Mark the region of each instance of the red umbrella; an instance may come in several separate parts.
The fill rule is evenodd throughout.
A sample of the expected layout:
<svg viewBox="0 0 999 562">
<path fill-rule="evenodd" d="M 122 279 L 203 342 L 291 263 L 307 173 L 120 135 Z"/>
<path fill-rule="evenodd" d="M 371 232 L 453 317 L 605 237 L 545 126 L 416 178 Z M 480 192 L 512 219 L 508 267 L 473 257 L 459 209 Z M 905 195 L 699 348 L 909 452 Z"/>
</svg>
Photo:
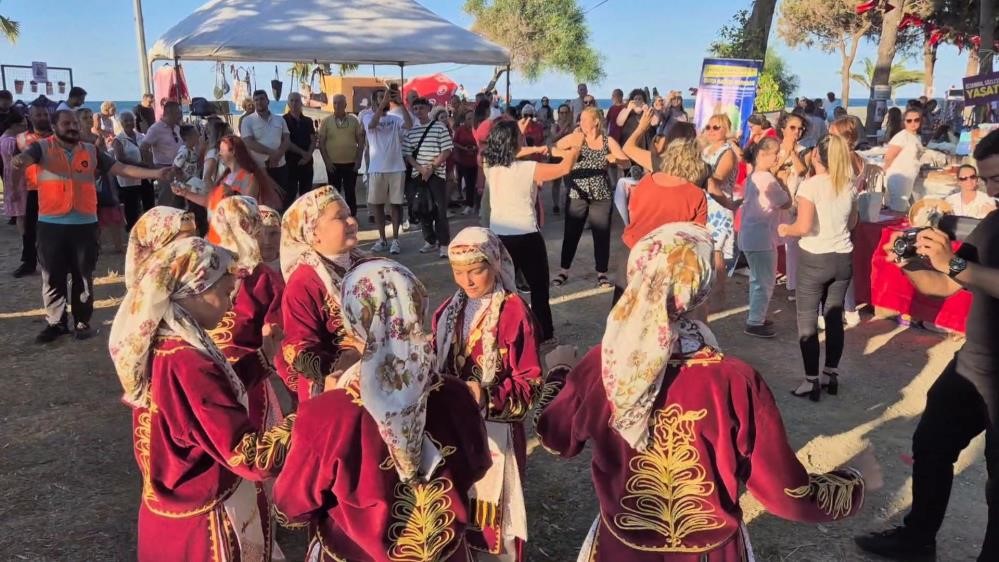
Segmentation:
<svg viewBox="0 0 999 562">
<path fill-rule="evenodd" d="M 439 73 L 432 75 L 415 77 L 406 82 L 403 87 L 403 93 L 404 99 L 408 99 L 409 91 L 415 91 L 419 96 L 427 98 L 432 105 L 444 107 L 457 88 L 457 84 L 444 74 Z"/>
</svg>

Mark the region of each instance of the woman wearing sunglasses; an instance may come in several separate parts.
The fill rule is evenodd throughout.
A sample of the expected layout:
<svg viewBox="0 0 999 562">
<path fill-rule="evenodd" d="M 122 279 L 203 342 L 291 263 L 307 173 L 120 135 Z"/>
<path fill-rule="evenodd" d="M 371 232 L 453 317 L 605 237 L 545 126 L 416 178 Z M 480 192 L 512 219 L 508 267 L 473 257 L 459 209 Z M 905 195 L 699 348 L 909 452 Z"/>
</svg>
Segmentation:
<svg viewBox="0 0 999 562">
<path fill-rule="evenodd" d="M 996 200 L 979 190 L 979 178 L 976 168 L 968 163 L 958 168 L 957 179 L 960 191 L 949 196 L 945 200 L 954 210 L 955 215 L 981 219 L 997 209 Z"/>
<path fill-rule="evenodd" d="M 889 200 L 888 205 L 892 210 L 904 212 L 908 210 L 914 184 L 920 169 L 920 158 L 925 150 L 921 142 L 919 134 L 922 121 L 922 115 L 919 109 L 908 109 L 903 116 L 903 129 L 892 137 L 887 146 L 884 161 L 884 167 Z"/>
<path fill-rule="evenodd" d="M 708 199 L 708 228 L 714 241 L 714 268 L 720 273 L 726 271 L 725 260 L 734 259 L 734 211 L 738 208 L 738 204 L 733 198 L 733 190 L 738 168 L 739 159 L 729 142 L 731 134 L 731 121 L 727 115 L 717 114 L 710 117 L 703 132 L 702 139 L 703 150 L 701 155 L 703 160 L 712 170 L 707 183 Z M 726 275 L 720 274 L 715 286 L 715 293 L 713 300 L 720 303 L 724 298 L 725 280 Z"/>
<path fill-rule="evenodd" d="M 795 199 L 798 187 L 807 171 L 807 167 L 802 156 L 807 149 L 799 143 L 808 126 L 804 118 L 800 115 L 792 113 L 784 113 L 778 122 L 778 136 L 780 143 L 778 151 L 777 163 L 772 171 L 777 179 L 788 191 L 792 197 L 792 207 L 785 212 L 784 222 L 794 222 L 796 215 L 796 208 Z M 791 238 L 784 241 L 786 261 L 786 287 L 790 295 L 789 300 L 794 300 L 797 281 L 797 266 L 799 253 L 797 239 Z"/>
</svg>

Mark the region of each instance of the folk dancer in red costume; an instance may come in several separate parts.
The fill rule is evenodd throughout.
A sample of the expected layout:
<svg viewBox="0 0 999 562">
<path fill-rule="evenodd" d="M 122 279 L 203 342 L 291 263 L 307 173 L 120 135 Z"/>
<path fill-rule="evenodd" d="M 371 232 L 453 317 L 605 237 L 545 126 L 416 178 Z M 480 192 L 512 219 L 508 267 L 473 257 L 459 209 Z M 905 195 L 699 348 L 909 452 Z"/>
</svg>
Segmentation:
<svg viewBox="0 0 999 562">
<path fill-rule="evenodd" d="M 140 561 L 179 560 L 270 561 L 272 532 L 265 499 L 255 483 L 275 474 L 285 457 L 295 415 L 287 417 L 281 425 L 263 433 L 250 420 L 245 386 L 205 331 L 217 325 L 231 305 L 231 296 L 236 287 L 235 264 L 232 254 L 199 238 L 186 238 L 172 242 L 146 260 L 142 274 L 122 301 L 111 330 L 109 350 L 124 391 L 123 401 L 133 409 L 133 445 L 143 482 L 139 512 L 137 557 Z M 264 338 L 263 357 L 268 361 L 278 345 L 272 338 Z"/>
<path fill-rule="evenodd" d="M 175 240 L 196 236 L 196 225 L 193 213 L 167 206 L 156 206 L 141 215 L 129 233 L 124 266 L 124 279 L 126 290 L 132 289 L 143 276 L 144 266 L 148 260 L 156 251 L 164 248 Z"/>
<path fill-rule="evenodd" d="M 344 335 L 340 311 L 340 284 L 345 272 L 364 257 L 356 247 L 358 226 L 343 198 L 329 185 L 306 193 L 294 202 L 283 217 L 280 254 L 281 266 L 286 285 L 282 301 L 282 313 L 285 336 L 282 353 L 286 367 L 281 375 L 290 391 L 302 401 L 322 393 L 326 376 L 343 369 L 358 358 L 356 353 L 346 353 L 341 362 L 341 352 L 351 347 L 344 345 Z"/>
<path fill-rule="evenodd" d="M 478 560 L 520 561 L 524 559 L 524 546 L 527 539 L 527 522 L 523 488 L 527 455 L 524 419 L 533 406 L 540 389 L 542 375 L 538 351 L 539 341 L 536 322 L 527 304 L 516 292 L 513 261 L 502 243 L 489 229 L 470 227 L 461 231 L 449 245 L 448 255 L 459 290 L 441 305 L 433 319 L 438 368 L 441 372 L 464 380 L 479 403 L 488 433 L 492 468 L 471 490 L 473 521 L 467 533 L 470 546 L 479 551 Z"/>
<path fill-rule="evenodd" d="M 310 525 L 312 538 L 306 560 L 313 562 L 471 562 L 475 560 L 465 541 L 465 527 L 470 524 L 468 489 L 485 473 L 490 463 L 485 429 L 474 401 L 462 381 L 437 374 L 430 333 L 422 326 L 429 308 L 427 291 L 408 269 L 390 260 L 376 259 L 357 265 L 342 281 L 344 328 L 364 355 L 338 377 L 330 377 L 327 391 L 301 404 L 288 460 L 275 486 L 275 503 L 282 525 Z"/>
<path fill-rule="evenodd" d="M 592 477 L 601 509 L 578 560 L 646 562 L 745 561 L 753 558 L 738 499 L 742 483 L 770 513 L 791 520 L 817 522 L 837 520 L 857 514 L 863 503 L 866 482 L 860 471 L 850 468 L 823 474 L 808 474 L 789 445 L 777 406 L 763 378 L 744 362 L 723 354 L 707 325 L 689 318 L 693 310 L 707 299 L 713 282 L 712 241 L 706 228 L 692 223 L 668 223 L 636 242 L 628 261 L 628 286 L 609 316 L 603 340 L 574 367 L 574 350 L 564 345 L 547 357 L 552 368 L 546 380 L 545 400 L 558 393 L 539 416 L 537 431 L 544 447 L 564 457 L 579 455 L 587 441 L 593 441 Z M 870 487 L 879 486 L 880 472 L 871 455 L 864 455 Z"/>
</svg>

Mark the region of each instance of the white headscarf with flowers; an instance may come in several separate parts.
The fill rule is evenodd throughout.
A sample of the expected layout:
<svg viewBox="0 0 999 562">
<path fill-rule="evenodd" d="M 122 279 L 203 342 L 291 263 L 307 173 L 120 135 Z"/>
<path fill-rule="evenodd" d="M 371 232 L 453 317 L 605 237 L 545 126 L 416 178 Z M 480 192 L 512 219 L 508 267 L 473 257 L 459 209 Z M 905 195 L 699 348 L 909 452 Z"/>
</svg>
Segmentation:
<svg viewBox="0 0 999 562">
<path fill-rule="evenodd" d="M 346 202 L 333 187 L 329 185 L 312 190 L 301 196 L 286 210 L 282 220 L 282 230 L 280 252 L 281 270 L 285 280 L 289 280 L 292 274 L 298 267 L 303 265 L 313 268 L 329 294 L 334 298 L 339 298 L 339 288 L 343 272 L 336 269 L 331 261 L 323 258 L 312 246 L 314 234 L 320 217 L 328 205 L 338 203 L 347 208 Z M 350 262 L 360 258 L 360 252 L 351 251 Z"/>
<path fill-rule="evenodd" d="M 500 365 L 500 353 L 497 347 L 499 319 L 502 305 L 508 294 L 516 292 L 514 265 L 508 252 L 496 235 L 488 229 L 479 227 L 466 227 L 452 240 L 448 248 L 448 257 L 452 265 L 464 266 L 485 262 L 492 268 L 496 275 L 496 283 L 487 303 L 476 310 L 475 317 L 471 319 L 471 326 L 481 328 L 482 338 L 482 386 L 488 386 L 493 382 Z M 454 338 L 463 332 L 458 322 L 459 316 L 465 310 L 468 299 L 467 294 L 459 287 L 441 315 L 437 325 L 436 336 L 438 355 L 438 370 L 444 372 L 449 350 L 454 344 Z"/>
<path fill-rule="evenodd" d="M 691 320 L 685 316 L 707 299 L 714 279 L 712 238 L 704 227 L 691 223 L 671 223 L 654 230 L 639 240 L 631 250 L 627 268 L 628 284 L 622 296 L 609 315 L 602 341 L 602 378 L 611 409 L 611 425 L 635 450 L 644 451 L 648 441 L 649 418 L 670 359 L 688 356 L 707 348 L 718 349 L 716 338 L 703 323 Z"/>
<path fill-rule="evenodd" d="M 342 286 L 342 314 L 346 333 L 365 345 L 361 359 L 343 374 L 345 380 L 359 378 L 360 398 L 364 408 L 374 420 L 401 479 L 405 482 L 417 477 L 428 478 L 441 457 L 424 433 L 427 396 L 433 380 L 433 351 L 430 334 L 422 326 L 429 304 L 427 290 L 411 271 L 396 262 L 385 259 L 373 259 L 358 265 L 345 275 Z"/>
<path fill-rule="evenodd" d="M 124 276 L 126 289 L 130 289 L 141 276 L 145 261 L 156 251 L 161 249 L 177 238 L 196 235 L 196 222 L 193 214 L 183 210 L 165 206 L 156 206 L 142 214 L 130 231 L 125 260 Z"/>
<path fill-rule="evenodd" d="M 206 332 L 188 312 L 177 303 L 178 299 L 203 293 L 227 274 L 234 273 L 234 259 L 231 253 L 200 238 L 192 237 L 174 241 L 154 254 L 146 261 L 143 274 L 128 291 L 116 314 L 110 334 L 109 351 L 124 391 L 123 401 L 134 407 L 149 407 L 150 366 L 149 355 L 157 335 L 177 336 L 210 358 L 227 378 L 239 402 L 245 407 L 247 403 L 245 389 L 233 369 Z"/>
<path fill-rule="evenodd" d="M 219 237 L 219 245 L 235 254 L 239 271 L 243 275 L 251 273 L 261 261 L 261 255 L 257 236 L 262 226 L 262 217 L 256 200 L 250 196 L 234 195 L 222 199 L 212 213 L 211 222 L 212 227 Z"/>
</svg>

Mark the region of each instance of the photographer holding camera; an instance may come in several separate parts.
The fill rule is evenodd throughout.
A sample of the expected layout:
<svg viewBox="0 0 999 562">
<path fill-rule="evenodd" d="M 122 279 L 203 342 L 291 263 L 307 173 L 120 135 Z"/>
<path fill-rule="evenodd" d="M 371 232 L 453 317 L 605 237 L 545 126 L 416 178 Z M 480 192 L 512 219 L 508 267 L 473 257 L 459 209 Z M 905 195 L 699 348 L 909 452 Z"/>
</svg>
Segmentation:
<svg viewBox="0 0 999 562">
<path fill-rule="evenodd" d="M 895 240 L 904 233 L 897 233 L 885 248 L 886 253 L 899 265 L 919 292 L 930 296 L 947 297 L 965 287 L 973 293 L 973 302 L 966 324 L 966 342 L 927 393 L 926 406 L 913 438 L 912 506 L 902 525 L 890 530 L 857 537 L 856 542 L 863 550 L 898 560 L 933 559 L 936 547 L 935 537 L 944 519 L 953 480 L 953 465 L 961 451 L 982 431 L 986 432 L 985 458 L 989 478 L 986 489 L 989 517 L 979 561 L 999 561 L 999 351 L 996 337 L 999 332 L 999 213 L 992 212 L 972 231 L 956 253 L 952 249 L 950 236 L 938 228 L 925 229 L 916 234 L 914 259 L 896 259 Z M 990 197 L 999 196 L 999 129 L 981 140 L 973 153 Z"/>
</svg>

